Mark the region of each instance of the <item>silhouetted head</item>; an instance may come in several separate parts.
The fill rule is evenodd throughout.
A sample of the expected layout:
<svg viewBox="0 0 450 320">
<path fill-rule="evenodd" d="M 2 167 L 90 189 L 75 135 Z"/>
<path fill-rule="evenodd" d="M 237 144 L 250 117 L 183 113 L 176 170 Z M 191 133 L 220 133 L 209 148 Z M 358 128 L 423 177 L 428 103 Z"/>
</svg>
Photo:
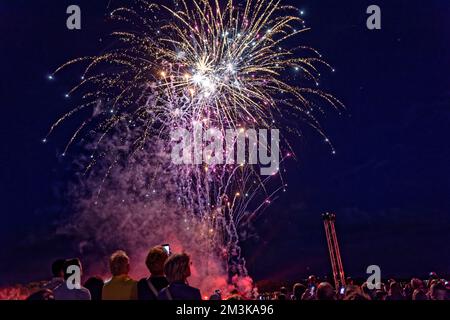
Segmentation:
<svg viewBox="0 0 450 320">
<path fill-rule="evenodd" d="M 300 283 L 295 283 L 293 287 L 293 296 L 294 296 L 296 300 L 300 300 L 303 294 L 306 290 L 306 286 Z"/>
<path fill-rule="evenodd" d="M 162 246 L 156 246 L 152 248 L 148 252 L 145 263 L 147 267 L 151 274 L 152 275 L 156 276 L 160 276 L 164 275 L 164 265 L 167 259 L 168 259 L 168 255 L 167 253 Z"/>
<path fill-rule="evenodd" d="M 401 296 L 402 294 L 402 290 L 401 285 L 397 282 L 393 281 L 389 283 L 391 284 L 390 285 L 389 294 L 393 296 Z"/>
<path fill-rule="evenodd" d="M 320 300 L 334 300 L 335 298 L 335 293 L 333 288 L 331 284 L 327 282 L 323 282 L 321 283 L 320 283 L 317 289 L 317 299 Z"/>
<path fill-rule="evenodd" d="M 51 266 L 52 271 L 52 275 L 55 277 L 59 277 L 63 278 L 64 276 L 64 269 L 65 259 L 56 259 L 52 264 L 52 268 Z"/>
<path fill-rule="evenodd" d="M 310 275 L 307 280 L 308 285 L 310 286 L 314 285 L 315 287 L 317 280 L 316 276 L 312 275 Z"/>
<path fill-rule="evenodd" d="M 190 264 L 191 264 L 189 255 L 183 253 L 178 254 L 174 254 L 169 257 L 166 261 L 164 267 L 164 272 L 169 282 L 181 281 L 185 282 L 187 278 L 191 275 Z"/>
<path fill-rule="evenodd" d="M 280 293 L 279 293 L 277 297 L 277 300 L 287 300 L 287 298 L 286 294 Z"/>
<path fill-rule="evenodd" d="M 346 285 L 354 285 L 354 282 L 352 278 L 351 277 L 347 277 L 346 280 Z"/>
<path fill-rule="evenodd" d="M 129 258 L 125 251 L 121 250 L 118 250 L 111 255 L 109 263 L 110 265 L 110 271 L 113 276 L 127 275 L 128 274 L 130 269 L 130 265 Z"/>
<path fill-rule="evenodd" d="M 414 290 L 418 289 L 423 288 L 423 284 L 422 280 L 421 280 L 417 278 L 412 278 L 410 282 L 412 289 Z"/>
</svg>

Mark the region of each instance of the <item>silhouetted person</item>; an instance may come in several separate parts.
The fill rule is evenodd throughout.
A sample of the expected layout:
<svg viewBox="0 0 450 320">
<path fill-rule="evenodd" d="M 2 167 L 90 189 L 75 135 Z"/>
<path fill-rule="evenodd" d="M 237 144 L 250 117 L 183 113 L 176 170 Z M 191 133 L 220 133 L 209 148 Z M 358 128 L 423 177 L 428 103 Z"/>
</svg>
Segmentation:
<svg viewBox="0 0 450 320">
<path fill-rule="evenodd" d="M 412 295 L 412 300 L 417 301 L 421 301 L 428 300 L 428 297 L 425 291 L 424 290 L 419 288 L 420 289 L 415 289 Z"/>
<path fill-rule="evenodd" d="M 105 283 L 102 292 L 102 300 L 137 300 L 137 282 L 131 278 L 128 274 L 130 270 L 130 265 L 129 258 L 125 252 L 121 250 L 115 252 L 111 255 L 109 263 L 112 276 L 110 280 Z"/>
<path fill-rule="evenodd" d="M 352 286 L 353 284 L 354 286 L 354 282 L 352 278 L 351 277 L 347 277 L 346 280 L 346 285 Z"/>
<path fill-rule="evenodd" d="M 213 294 L 210 296 L 209 300 L 222 300 L 222 298 L 221 291 L 219 290 L 215 290 Z"/>
<path fill-rule="evenodd" d="M 280 292 L 277 297 L 277 300 L 287 300 L 287 296 L 284 294 Z"/>
<path fill-rule="evenodd" d="M 53 278 L 43 286 L 43 289 L 46 289 L 53 290 L 64 282 L 64 269 L 65 259 L 58 259 L 53 262 L 51 267 Z"/>
<path fill-rule="evenodd" d="M 326 282 L 323 282 L 319 284 L 317 288 L 317 295 L 316 293 L 317 300 L 335 300 L 335 293 L 333 288 L 330 283 Z"/>
<path fill-rule="evenodd" d="M 447 294 L 445 286 L 440 282 L 438 282 L 431 285 L 429 293 L 429 299 L 432 300 L 446 300 L 446 294 Z"/>
<path fill-rule="evenodd" d="M 390 285 L 388 295 L 387 295 L 385 300 L 404 300 L 404 297 L 402 293 L 402 289 L 399 283 L 395 282 L 396 281 L 391 281 L 389 285 Z"/>
<path fill-rule="evenodd" d="M 281 286 L 280 291 L 277 296 L 277 300 L 288 300 L 288 292 L 286 288 L 287 287 L 282 287 Z"/>
<path fill-rule="evenodd" d="M 406 283 L 403 289 L 403 293 L 405 300 L 412 300 L 412 296 L 414 289 L 413 291 L 412 287 L 410 283 Z"/>
<path fill-rule="evenodd" d="M 303 295 L 306 290 L 306 286 L 300 283 L 296 283 L 295 285 L 294 283 L 293 289 L 292 300 L 301 300 L 302 295 Z"/>
<path fill-rule="evenodd" d="M 184 253 L 179 254 L 174 254 L 169 257 L 165 263 L 164 268 L 164 272 L 170 284 L 165 288 L 161 290 L 158 296 L 158 300 L 201 300 L 201 295 L 199 289 L 192 287 L 187 284 L 187 279 L 191 274 L 190 266 L 191 264 L 190 257 Z"/>
<path fill-rule="evenodd" d="M 316 298 L 317 284 L 317 280 L 316 276 L 312 275 L 310 275 L 307 280 L 307 289 L 302 296 L 301 300 L 315 300 Z"/>
<path fill-rule="evenodd" d="M 80 276 L 79 280 L 81 281 L 82 267 L 81 263 L 79 259 L 75 258 L 76 259 L 70 259 L 65 261 L 64 266 L 64 282 L 53 290 L 53 295 L 54 293 L 55 300 L 91 300 L 91 296 L 89 290 L 84 287 L 79 282 L 77 288 L 76 285 L 73 281 L 69 279 L 73 274 L 73 271 L 69 271 L 69 267 L 74 266 L 78 267 L 80 272 L 79 276 Z M 74 289 L 69 287 L 69 283 L 75 285 Z"/>
<path fill-rule="evenodd" d="M 138 296 L 138 300 L 156 300 L 158 296 L 158 292 L 169 285 L 168 279 L 164 276 L 164 265 L 168 257 L 167 253 L 162 246 L 157 246 L 150 249 L 147 255 L 145 263 L 150 273 L 150 277 L 141 279 L 137 284 Z"/>
<path fill-rule="evenodd" d="M 435 273 L 437 272 L 430 272 L 429 274 L 428 283 L 428 287 L 432 287 L 430 286 L 434 283 L 435 279 L 436 281 L 440 279 L 439 278 L 437 274 Z"/>
<path fill-rule="evenodd" d="M 307 283 L 308 287 L 316 287 L 317 285 L 317 279 L 315 275 L 310 275 L 307 280 Z"/>
<path fill-rule="evenodd" d="M 376 292 L 375 292 L 373 300 L 384 301 L 387 295 L 387 293 L 385 291 L 380 289 L 381 290 L 376 290 Z"/>
<path fill-rule="evenodd" d="M 102 300 L 102 291 L 104 284 L 103 279 L 97 276 L 93 276 L 95 277 L 91 277 L 85 282 L 84 287 L 86 287 L 89 291 L 91 295 L 91 300 Z"/>
<path fill-rule="evenodd" d="M 412 289 L 414 292 L 417 289 L 423 289 L 424 287 L 423 281 L 417 278 L 412 278 L 410 282 Z"/>
</svg>

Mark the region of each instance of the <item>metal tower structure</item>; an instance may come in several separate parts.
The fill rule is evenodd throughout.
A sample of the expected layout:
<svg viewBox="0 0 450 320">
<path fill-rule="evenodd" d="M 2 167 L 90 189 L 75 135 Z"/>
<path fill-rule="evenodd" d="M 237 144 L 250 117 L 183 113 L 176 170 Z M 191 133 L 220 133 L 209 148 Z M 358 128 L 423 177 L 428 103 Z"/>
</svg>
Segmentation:
<svg viewBox="0 0 450 320">
<path fill-rule="evenodd" d="M 322 215 L 323 219 L 324 225 L 327 241 L 330 257 L 335 285 L 335 291 L 339 290 L 340 287 L 345 286 L 345 277 L 341 257 L 338 243 L 334 223 L 337 216 L 333 213 L 326 213 Z"/>
</svg>

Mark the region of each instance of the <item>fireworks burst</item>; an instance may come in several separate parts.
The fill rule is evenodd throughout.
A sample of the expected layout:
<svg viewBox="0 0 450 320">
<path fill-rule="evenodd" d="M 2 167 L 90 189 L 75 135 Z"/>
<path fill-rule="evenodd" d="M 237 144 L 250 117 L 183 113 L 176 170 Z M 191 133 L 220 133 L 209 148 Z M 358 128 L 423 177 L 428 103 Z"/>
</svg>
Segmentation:
<svg viewBox="0 0 450 320">
<path fill-rule="evenodd" d="M 74 133 L 65 150 L 82 134 L 87 133 L 94 139 L 88 170 L 96 163 L 107 163 L 105 179 L 113 166 L 144 152 L 150 157 L 158 157 L 160 153 L 169 153 L 171 148 L 170 133 L 177 128 L 192 129 L 194 123 L 201 122 L 205 129 L 218 128 L 223 134 L 228 129 L 264 128 L 269 129 L 281 123 L 285 131 L 297 131 L 296 126 L 284 126 L 284 119 L 298 119 L 311 125 L 324 135 L 314 115 L 323 111 L 319 106 L 325 104 L 338 108 L 343 105 L 332 96 L 318 89 L 321 67 L 331 68 L 316 50 L 305 46 L 292 46 L 293 39 L 307 30 L 297 8 L 280 5 L 280 1 L 264 0 L 249 0 L 240 5 L 232 1 L 221 3 L 217 0 L 181 0 L 171 7 L 150 3 L 144 0 L 137 0 L 133 6 L 115 9 L 110 15 L 112 19 L 126 23 L 131 30 L 111 33 L 118 45 L 101 55 L 75 59 L 58 68 L 52 76 L 72 64 L 87 63 L 80 82 L 68 93 L 69 97 L 80 92 L 83 102 L 58 120 L 52 127 L 49 134 L 64 120 L 86 108 L 93 108 L 94 112 Z M 184 211 L 182 219 L 194 219 L 203 223 L 211 241 L 228 250 L 228 255 L 236 255 L 240 266 L 244 265 L 239 254 L 237 226 L 258 214 L 273 200 L 275 194 L 286 187 L 282 179 L 280 185 L 270 192 L 265 185 L 271 177 L 262 179 L 251 165 L 174 165 L 170 163 L 161 164 L 175 186 L 172 193 L 174 200 Z M 153 178 L 144 187 L 151 190 L 162 183 L 159 172 L 155 168 Z M 159 151 L 147 147 L 157 140 L 162 143 Z M 106 141 L 112 137 L 117 141 L 112 149 Z M 297 74 L 297 79 L 289 80 L 286 74 Z M 311 87 L 297 85 L 300 78 Z M 250 209 L 249 203 L 260 202 Z M 236 272 L 245 275 L 245 269 Z"/>
</svg>

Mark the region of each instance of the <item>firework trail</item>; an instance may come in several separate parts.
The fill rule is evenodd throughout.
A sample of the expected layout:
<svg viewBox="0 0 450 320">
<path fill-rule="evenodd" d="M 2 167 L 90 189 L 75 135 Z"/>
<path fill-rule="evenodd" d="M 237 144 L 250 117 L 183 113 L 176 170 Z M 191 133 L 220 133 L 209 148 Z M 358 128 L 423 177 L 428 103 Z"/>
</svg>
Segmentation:
<svg viewBox="0 0 450 320">
<path fill-rule="evenodd" d="M 307 123 L 324 135 L 315 115 L 322 112 L 321 105 L 329 105 L 339 108 L 343 105 L 331 95 L 318 89 L 321 67 L 331 68 L 316 50 L 305 46 L 291 46 L 292 40 L 307 29 L 296 8 L 281 5 L 280 1 L 262 0 L 250 0 L 240 4 L 233 1 L 203 0 L 178 1 L 172 6 L 159 5 L 142 0 L 136 0 L 133 5 L 112 10 L 110 17 L 127 25 L 127 31 L 112 32 L 116 46 L 99 56 L 78 58 L 68 62 L 56 70 L 54 74 L 74 64 L 86 63 L 80 82 L 67 95 L 81 94 L 82 103 L 58 119 L 51 128 L 49 134 L 66 119 L 86 108 L 93 108 L 92 116 L 84 121 L 69 141 L 64 152 L 81 136 L 89 142 L 89 160 L 86 171 L 98 166 L 103 174 L 96 188 L 97 198 L 103 192 L 112 192 L 108 177 L 118 178 L 121 173 L 115 167 L 135 167 L 136 159 L 152 158 L 155 163 L 144 170 L 149 174 L 141 189 L 146 194 L 154 189 L 165 194 L 180 221 L 186 221 L 192 226 L 201 226 L 203 239 L 228 257 L 228 273 L 246 276 L 245 263 L 240 253 L 237 228 L 262 212 L 280 190 L 286 187 L 279 172 L 274 174 L 279 181 L 278 187 L 268 188 L 268 182 L 275 177 L 262 177 L 257 174 L 254 165 L 245 164 L 221 165 L 175 165 L 167 157 L 171 149 L 170 132 L 180 128 L 192 131 L 194 124 L 201 123 L 204 129 L 216 128 L 225 136 L 226 129 L 245 130 L 250 128 L 269 129 L 282 127 L 284 132 L 299 132 L 295 122 Z M 285 139 L 283 157 L 292 155 L 289 143 Z M 284 75 L 295 73 L 298 78 L 293 82 Z M 307 86 L 297 85 L 300 78 Z M 141 167 L 137 172 L 145 177 Z M 137 179 L 130 179 L 131 186 Z"/>
</svg>

